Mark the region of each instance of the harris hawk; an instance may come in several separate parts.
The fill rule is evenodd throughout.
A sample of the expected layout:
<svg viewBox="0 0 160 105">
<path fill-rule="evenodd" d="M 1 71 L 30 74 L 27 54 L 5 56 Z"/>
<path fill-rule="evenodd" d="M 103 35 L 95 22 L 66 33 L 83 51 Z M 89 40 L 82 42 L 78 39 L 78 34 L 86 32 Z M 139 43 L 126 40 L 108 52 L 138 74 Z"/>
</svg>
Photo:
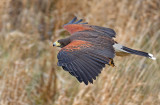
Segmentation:
<svg viewBox="0 0 160 105">
<path fill-rule="evenodd" d="M 113 39 L 116 35 L 115 31 L 113 29 L 97 26 L 92 25 L 88 25 L 88 23 L 82 23 L 82 19 L 76 21 L 77 19 L 76 17 L 68 23 L 63 26 L 64 29 L 68 31 L 68 32 L 72 35 L 66 38 L 62 39 L 61 39 L 53 43 L 53 46 L 61 47 L 61 49 L 58 54 L 57 56 L 58 60 L 58 66 L 61 66 L 64 70 L 69 72 L 72 76 L 76 77 L 79 82 L 84 82 L 87 86 L 89 82 L 90 83 L 93 83 L 93 79 L 95 80 L 97 76 L 101 73 L 102 70 L 105 66 L 107 64 L 114 67 L 114 63 L 113 58 L 117 55 L 119 56 L 133 54 L 142 56 L 147 57 L 154 60 L 156 59 L 152 54 L 140 51 L 135 50 L 124 46 L 120 44 L 119 44 Z"/>
</svg>

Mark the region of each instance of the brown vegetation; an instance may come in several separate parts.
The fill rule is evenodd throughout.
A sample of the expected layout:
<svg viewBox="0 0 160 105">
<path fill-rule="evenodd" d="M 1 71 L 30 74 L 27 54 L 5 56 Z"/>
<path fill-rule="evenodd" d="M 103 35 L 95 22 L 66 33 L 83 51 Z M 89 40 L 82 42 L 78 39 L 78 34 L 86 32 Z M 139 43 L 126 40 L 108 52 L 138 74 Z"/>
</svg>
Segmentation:
<svg viewBox="0 0 160 105">
<path fill-rule="evenodd" d="M 160 0 L 1 0 L 0 5 L 0 105 L 159 105 L 160 101 L 160 58 Z M 117 36 L 116 40 L 122 44 L 130 47 L 148 52 L 153 53 L 157 59 L 156 61 L 142 57 L 136 56 L 131 56 L 122 58 L 117 56 L 115 59 L 115 63 L 116 67 L 114 68 L 107 66 L 102 72 L 94 83 L 87 86 L 83 84 L 78 83 L 78 81 L 68 73 L 64 71 L 56 65 L 57 60 L 56 56 L 58 49 L 52 47 L 52 42 L 59 38 L 65 37 L 69 34 L 62 29 L 62 25 L 74 17 L 83 18 L 91 24 L 108 27 L 115 29 Z"/>
</svg>

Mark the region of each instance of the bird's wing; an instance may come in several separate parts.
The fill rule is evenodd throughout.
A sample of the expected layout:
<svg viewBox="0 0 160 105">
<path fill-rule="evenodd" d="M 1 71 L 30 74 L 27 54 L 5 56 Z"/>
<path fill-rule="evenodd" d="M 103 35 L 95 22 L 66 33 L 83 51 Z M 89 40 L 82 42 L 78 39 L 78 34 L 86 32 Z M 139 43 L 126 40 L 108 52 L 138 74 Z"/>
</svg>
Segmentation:
<svg viewBox="0 0 160 105">
<path fill-rule="evenodd" d="M 91 42 L 80 40 L 74 40 L 69 44 L 61 49 L 58 54 L 57 59 L 58 57 L 58 66 L 62 66 L 63 69 L 69 72 L 69 73 L 77 78 L 79 82 L 84 82 L 87 86 L 88 82 L 93 83 L 93 79 L 96 79 L 96 75 L 97 77 L 99 73 L 101 73 L 102 68 L 105 67 L 105 64 L 109 64 L 110 60 L 114 57 L 114 51 L 112 45 L 110 45 L 110 47 L 105 48 L 98 46 Z"/>
<path fill-rule="evenodd" d="M 104 35 L 111 38 L 116 36 L 116 34 L 114 30 L 109 28 L 97 26 L 91 25 L 86 25 L 89 23 L 81 23 L 82 21 L 82 19 L 81 19 L 76 22 L 75 22 L 77 18 L 76 17 L 68 23 L 63 26 L 65 30 L 66 29 L 70 34 L 76 33 L 74 32 L 84 31 L 88 30 L 92 32 L 92 31 L 96 31 L 97 32 L 101 34 L 99 35 Z"/>
</svg>

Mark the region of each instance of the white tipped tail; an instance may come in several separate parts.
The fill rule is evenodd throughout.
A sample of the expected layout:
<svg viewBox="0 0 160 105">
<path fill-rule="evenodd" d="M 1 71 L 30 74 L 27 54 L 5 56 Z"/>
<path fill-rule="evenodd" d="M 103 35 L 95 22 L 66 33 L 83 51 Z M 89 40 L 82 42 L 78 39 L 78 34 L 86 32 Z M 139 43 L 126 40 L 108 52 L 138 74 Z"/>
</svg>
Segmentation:
<svg viewBox="0 0 160 105">
<path fill-rule="evenodd" d="M 150 53 L 147 54 L 151 57 L 148 57 L 153 60 L 156 60 L 156 58 Z"/>
<path fill-rule="evenodd" d="M 152 54 L 141 51 L 135 50 L 124 46 L 117 43 L 116 42 L 113 46 L 115 50 L 116 53 L 121 53 L 132 54 L 138 55 L 142 56 L 147 57 L 153 60 L 157 60 L 156 59 Z M 120 55 L 122 54 L 118 54 L 116 55 Z M 123 54 L 123 55 L 124 55 L 125 54 Z"/>
</svg>

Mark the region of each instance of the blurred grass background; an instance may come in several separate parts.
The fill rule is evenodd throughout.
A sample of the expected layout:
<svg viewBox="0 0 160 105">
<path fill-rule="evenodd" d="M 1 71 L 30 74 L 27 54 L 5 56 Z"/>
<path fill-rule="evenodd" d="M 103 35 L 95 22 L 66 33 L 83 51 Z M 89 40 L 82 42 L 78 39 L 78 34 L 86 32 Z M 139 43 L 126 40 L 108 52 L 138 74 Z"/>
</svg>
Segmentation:
<svg viewBox="0 0 160 105">
<path fill-rule="evenodd" d="M 1 0 L 0 3 L 0 105 L 159 105 L 160 103 L 160 46 L 160 0 Z M 94 83 L 87 86 L 81 84 L 73 77 L 56 65 L 57 61 L 56 55 L 57 55 L 59 48 L 52 48 L 52 43 L 58 39 L 70 35 L 62 29 L 62 25 L 66 23 L 74 17 L 83 18 L 83 19 L 90 24 L 113 28 L 117 34 L 116 41 L 122 44 L 135 49 L 153 53 L 157 59 L 156 61 L 139 56 L 119 57 L 115 57 L 115 63 L 116 67 L 114 68 L 107 66 L 102 72 Z"/>
</svg>

